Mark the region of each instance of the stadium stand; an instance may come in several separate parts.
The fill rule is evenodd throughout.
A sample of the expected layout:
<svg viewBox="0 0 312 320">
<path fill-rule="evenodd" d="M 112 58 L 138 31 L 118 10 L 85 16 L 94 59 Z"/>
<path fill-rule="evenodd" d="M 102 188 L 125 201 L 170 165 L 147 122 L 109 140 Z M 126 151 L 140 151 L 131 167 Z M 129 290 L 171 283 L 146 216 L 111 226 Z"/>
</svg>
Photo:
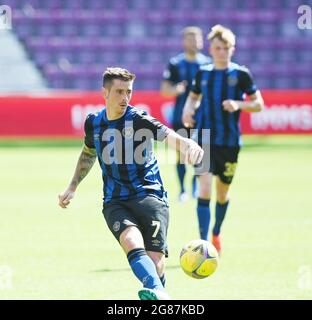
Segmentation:
<svg viewBox="0 0 312 320">
<path fill-rule="evenodd" d="M 43 93 L 48 91 L 48 85 L 39 70 L 29 58 L 25 49 L 18 40 L 15 34 L 9 31 L 4 31 L 0 30 L 0 42 L 1 46 L 0 55 L 0 93 L 6 94 L 20 92 L 18 93 L 37 92 Z"/>
<path fill-rule="evenodd" d="M 158 90 L 162 74 L 169 57 L 181 51 L 180 30 L 187 25 L 198 25 L 206 34 L 213 24 L 220 23 L 231 28 L 237 35 L 237 54 L 234 60 L 250 67 L 260 88 L 312 88 L 311 57 L 312 42 L 308 38 L 308 34 L 297 28 L 299 0 L 220 0 L 216 1 L 206 0 L 191 0 L 187 1 L 171 0 L 120 0 L 116 1 L 80 0 L 7 0 L 6 4 L 13 9 L 13 31 L 24 46 L 30 59 L 34 62 L 51 88 L 58 89 L 97 90 L 101 85 L 101 74 L 107 66 L 122 66 L 137 74 L 136 88 L 143 90 Z"/>
</svg>

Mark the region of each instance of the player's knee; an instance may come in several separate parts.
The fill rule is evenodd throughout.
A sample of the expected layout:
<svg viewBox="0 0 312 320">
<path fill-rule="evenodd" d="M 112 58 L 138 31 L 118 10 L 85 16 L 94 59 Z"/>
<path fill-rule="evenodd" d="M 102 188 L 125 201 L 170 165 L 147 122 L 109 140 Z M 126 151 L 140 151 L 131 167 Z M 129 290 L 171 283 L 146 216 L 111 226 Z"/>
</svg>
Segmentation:
<svg viewBox="0 0 312 320">
<path fill-rule="evenodd" d="M 217 198 L 217 202 L 220 204 L 224 204 L 229 201 L 229 198 L 225 197 L 220 197 L 222 198 Z"/>
<path fill-rule="evenodd" d="M 210 199 L 211 195 L 211 189 L 210 185 L 201 184 L 199 190 L 199 197 L 203 199 Z"/>
<path fill-rule="evenodd" d="M 210 190 L 200 190 L 199 193 L 199 198 L 204 199 L 209 199 L 211 198 L 211 194 Z"/>
<path fill-rule="evenodd" d="M 203 199 L 210 199 L 211 195 L 211 174 L 206 174 L 199 177 L 199 197 Z"/>
<path fill-rule="evenodd" d="M 120 234 L 119 240 L 120 244 L 126 253 L 127 253 L 132 250 L 138 248 L 144 248 L 144 242 L 142 236 L 140 232 L 136 227 L 132 226 L 127 228 Z"/>
<path fill-rule="evenodd" d="M 226 203 L 229 199 L 228 192 L 218 192 L 217 195 L 217 199 L 218 203 L 222 204 Z"/>
</svg>

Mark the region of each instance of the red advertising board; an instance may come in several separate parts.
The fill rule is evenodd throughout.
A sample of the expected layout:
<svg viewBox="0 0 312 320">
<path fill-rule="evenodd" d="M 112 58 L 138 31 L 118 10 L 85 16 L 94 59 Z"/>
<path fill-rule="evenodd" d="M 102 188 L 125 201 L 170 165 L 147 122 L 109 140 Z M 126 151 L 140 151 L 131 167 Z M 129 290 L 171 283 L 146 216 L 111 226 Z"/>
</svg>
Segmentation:
<svg viewBox="0 0 312 320">
<path fill-rule="evenodd" d="M 84 93 L 57 93 L 49 95 L 17 96 L 0 96 L 0 136 L 63 136 L 74 137 L 83 135 L 83 124 L 87 114 L 103 108 L 104 102 L 100 93 L 88 92 Z M 242 132 L 248 134 L 301 134 L 312 133 L 312 90 L 265 90 L 263 94 L 265 101 L 265 109 L 259 113 L 242 112 L 241 123 Z M 169 124 L 173 106 L 173 100 L 162 97 L 158 92 L 147 91 L 145 92 L 136 92 L 133 96 L 131 104 L 139 108 L 146 109 L 149 113 L 163 122 Z"/>
<path fill-rule="evenodd" d="M 263 111 L 258 113 L 242 113 L 241 122 L 242 132 L 248 134 L 299 134 L 312 133 L 312 90 L 267 90 L 263 90 L 263 95 L 265 103 L 265 107 Z"/>
</svg>

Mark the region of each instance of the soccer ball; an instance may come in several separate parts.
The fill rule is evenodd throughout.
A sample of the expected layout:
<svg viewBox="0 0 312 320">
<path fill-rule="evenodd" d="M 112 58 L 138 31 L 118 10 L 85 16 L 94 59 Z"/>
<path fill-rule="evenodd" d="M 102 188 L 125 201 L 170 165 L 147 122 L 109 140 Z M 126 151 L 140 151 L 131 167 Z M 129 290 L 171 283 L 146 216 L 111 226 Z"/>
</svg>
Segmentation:
<svg viewBox="0 0 312 320">
<path fill-rule="evenodd" d="M 180 263 L 181 267 L 186 274 L 196 279 L 202 279 L 212 275 L 215 271 L 218 265 L 218 253 L 216 249 L 210 242 L 203 240 L 192 240 L 183 247 L 180 254 Z"/>
</svg>

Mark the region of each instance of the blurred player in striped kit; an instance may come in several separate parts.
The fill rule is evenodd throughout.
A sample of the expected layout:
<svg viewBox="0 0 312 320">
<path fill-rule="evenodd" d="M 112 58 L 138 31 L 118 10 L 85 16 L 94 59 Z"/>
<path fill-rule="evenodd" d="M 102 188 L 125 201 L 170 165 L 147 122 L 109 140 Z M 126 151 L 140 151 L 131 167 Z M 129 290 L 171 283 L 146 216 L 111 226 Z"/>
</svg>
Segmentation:
<svg viewBox="0 0 312 320">
<path fill-rule="evenodd" d="M 182 113 L 184 105 L 191 88 L 192 82 L 200 66 L 208 63 L 211 60 L 206 56 L 199 52 L 203 47 L 203 37 L 201 28 L 190 26 L 183 29 L 183 46 L 184 52 L 177 55 L 171 58 L 168 65 L 163 74 L 163 81 L 161 87 L 161 93 L 166 96 L 176 97 L 175 105 L 173 114 L 172 123 L 173 129 L 181 135 L 185 137 L 190 137 L 190 129 L 184 126 L 182 120 Z M 187 198 L 184 182 L 186 171 L 185 165 L 178 155 L 176 165 L 180 188 L 179 201 L 184 202 Z M 196 197 L 196 176 L 194 175 L 192 183 L 192 189 L 193 197 Z"/>
<path fill-rule="evenodd" d="M 235 47 L 235 36 L 231 30 L 216 24 L 208 35 L 210 45 L 209 52 L 212 57 L 213 62 L 200 68 L 196 75 L 192 88 L 183 111 L 183 123 L 189 127 L 195 127 L 200 131 L 204 129 L 210 129 L 210 171 L 200 176 L 199 181 L 199 193 L 197 211 L 201 238 L 207 240 L 210 221 L 210 203 L 211 193 L 212 175 L 216 175 L 216 186 L 217 200 L 215 212 L 216 218 L 212 233 L 212 242 L 220 253 L 221 249 L 220 231 L 229 203 L 229 189 L 234 176 L 241 144 L 239 120 L 241 111 L 258 112 L 263 108 L 263 100 L 260 92 L 255 85 L 250 72 L 246 67 L 231 62 Z M 201 145 L 205 137 L 198 135 L 198 141 Z M 245 101 L 246 94 L 250 98 Z"/>
</svg>

